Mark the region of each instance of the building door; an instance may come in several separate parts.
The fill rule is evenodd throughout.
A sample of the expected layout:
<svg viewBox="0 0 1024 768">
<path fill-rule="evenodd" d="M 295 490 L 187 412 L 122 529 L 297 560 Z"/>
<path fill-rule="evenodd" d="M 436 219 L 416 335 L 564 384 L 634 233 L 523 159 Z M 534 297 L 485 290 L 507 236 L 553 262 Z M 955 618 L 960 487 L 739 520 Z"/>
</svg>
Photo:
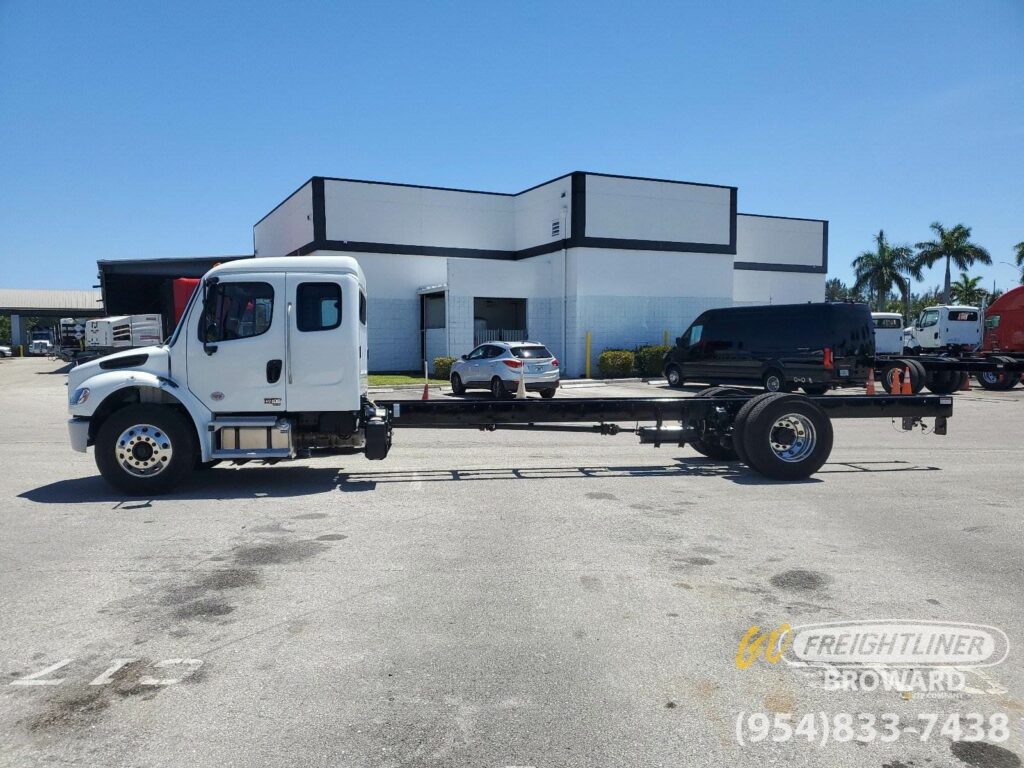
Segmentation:
<svg viewBox="0 0 1024 768">
<path fill-rule="evenodd" d="M 526 323 L 527 311 L 526 298 L 474 298 L 474 345 L 492 341 L 524 341 L 527 337 L 527 328 Z"/>
</svg>

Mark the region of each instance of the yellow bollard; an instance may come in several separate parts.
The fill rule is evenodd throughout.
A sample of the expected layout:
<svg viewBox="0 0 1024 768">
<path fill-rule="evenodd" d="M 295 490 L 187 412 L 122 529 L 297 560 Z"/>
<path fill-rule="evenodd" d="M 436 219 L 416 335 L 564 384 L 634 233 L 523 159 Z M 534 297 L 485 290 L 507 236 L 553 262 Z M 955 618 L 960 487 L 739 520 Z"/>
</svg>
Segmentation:
<svg viewBox="0 0 1024 768">
<path fill-rule="evenodd" d="M 590 331 L 587 330 L 585 338 L 585 378 L 591 378 L 591 347 L 592 335 Z"/>
<path fill-rule="evenodd" d="M 670 331 L 666 330 L 663 333 L 663 346 L 669 346 L 669 332 Z"/>
</svg>

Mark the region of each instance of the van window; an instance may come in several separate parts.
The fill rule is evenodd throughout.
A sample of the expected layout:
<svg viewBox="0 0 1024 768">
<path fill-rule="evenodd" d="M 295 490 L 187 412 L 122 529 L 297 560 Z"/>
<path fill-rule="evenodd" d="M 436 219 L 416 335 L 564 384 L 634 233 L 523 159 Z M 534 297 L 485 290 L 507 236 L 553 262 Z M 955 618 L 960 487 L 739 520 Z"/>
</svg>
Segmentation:
<svg viewBox="0 0 1024 768">
<path fill-rule="evenodd" d="M 902 320 L 899 318 L 874 318 L 874 327 L 880 329 L 900 329 L 902 326 Z"/>
<path fill-rule="evenodd" d="M 341 325 L 341 286 L 336 283 L 300 283 L 295 292 L 296 311 L 295 316 L 295 323 L 300 331 L 328 331 Z"/>
<path fill-rule="evenodd" d="M 703 325 L 695 325 L 690 328 L 686 345 L 689 346 L 693 346 L 701 341 L 703 334 Z"/>
<path fill-rule="evenodd" d="M 978 313 L 975 311 L 950 311 L 948 315 L 948 321 L 956 321 L 977 322 L 978 318 Z"/>
<path fill-rule="evenodd" d="M 921 314 L 919 324 L 923 328 L 932 326 L 937 324 L 939 320 L 939 310 L 926 310 Z"/>
<path fill-rule="evenodd" d="M 270 284 L 261 282 L 218 282 L 208 293 L 198 332 L 200 342 L 215 343 L 257 336 L 266 333 L 272 322 L 274 290 Z"/>
</svg>

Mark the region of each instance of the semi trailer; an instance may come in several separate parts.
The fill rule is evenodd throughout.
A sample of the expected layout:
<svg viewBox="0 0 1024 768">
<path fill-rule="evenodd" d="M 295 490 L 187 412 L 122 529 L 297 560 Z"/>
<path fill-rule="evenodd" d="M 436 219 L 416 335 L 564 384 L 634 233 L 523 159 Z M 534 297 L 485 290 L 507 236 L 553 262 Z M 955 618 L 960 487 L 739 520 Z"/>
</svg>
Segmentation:
<svg viewBox="0 0 1024 768">
<path fill-rule="evenodd" d="M 740 460 L 765 477 L 787 480 L 805 478 L 823 466 L 833 446 L 832 418 L 893 418 L 908 431 L 933 417 L 935 433 L 945 434 L 953 398 L 934 396 L 807 396 L 784 393 L 752 394 L 727 387 L 711 387 L 693 397 L 410 401 L 373 401 L 368 394 L 366 284 L 360 265 L 353 258 L 304 256 L 237 261 L 216 266 L 203 278 L 170 338 L 163 344 L 120 352 L 78 366 L 68 373 L 70 443 L 77 452 L 93 449 L 98 470 L 111 485 L 128 494 L 156 494 L 175 489 L 192 470 L 221 461 L 273 463 L 317 454 L 362 452 L 369 461 L 387 458 L 395 431 L 404 428 L 469 429 L 590 430 L 607 436 L 625 431 L 623 423 L 647 445 L 687 445 L 715 460 Z"/>
</svg>

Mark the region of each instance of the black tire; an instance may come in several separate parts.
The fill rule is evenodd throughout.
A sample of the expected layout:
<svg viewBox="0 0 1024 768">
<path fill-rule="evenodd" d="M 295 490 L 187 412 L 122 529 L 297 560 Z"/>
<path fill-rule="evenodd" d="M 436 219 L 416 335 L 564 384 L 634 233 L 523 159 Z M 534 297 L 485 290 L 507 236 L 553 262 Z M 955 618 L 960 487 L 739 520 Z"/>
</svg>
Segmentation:
<svg viewBox="0 0 1024 768">
<path fill-rule="evenodd" d="M 1019 379 L 1019 375 L 1015 373 L 997 372 L 978 373 L 975 377 L 981 387 L 987 390 L 994 391 L 1005 391 L 1013 388 Z"/>
<path fill-rule="evenodd" d="M 776 368 L 766 370 L 762 377 L 762 384 L 766 392 L 776 393 L 777 392 L 788 392 L 792 389 L 792 385 L 787 382 L 782 372 Z"/>
<path fill-rule="evenodd" d="M 804 479 L 817 472 L 829 457 L 833 443 L 833 432 L 830 419 L 816 404 L 804 397 L 796 395 L 775 394 L 756 403 L 747 417 L 742 436 L 745 455 L 749 466 L 768 478 L 787 481 Z"/>
<path fill-rule="evenodd" d="M 753 397 L 744 404 L 738 412 L 733 422 L 732 442 L 732 446 L 739 460 L 745 464 L 748 464 L 744 443 L 744 431 L 747 420 L 754 407 L 765 399 L 772 396 L 773 393 L 761 393 Z"/>
<path fill-rule="evenodd" d="M 545 399 L 551 399 L 555 397 L 557 389 L 553 388 L 545 389 L 540 391 L 541 397 Z"/>
<path fill-rule="evenodd" d="M 929 391 L 934 395 L 949 395 L 956 391 L 960 385 L 960 371 L 929 371 L 926 385 Z"/>
<path fill-rule="evenodd" d="M 916 360 L 907 360 L 910 366 L 912 372 L 911 379 L 912 390 L 914 394 L 920 393 L 925 387 L 927 379 L 927 372 L 923 364 Z"/>
<path fill-rule="evenodd" d="M 503 382 L 499 377 L 496 376 L 492 378 L 490 388 L 491 394 L 493 399 L 498 400 L 506 399 L 509 397 L 509 393 Z"/>
<path fill-rule="evenodd" d="M 137 404 L 115 411 L 101 426 L 95 438 L 95 460 L 100 473 L 111 486 L 129 495 L 159 495 L 167 492 L 181 483 L 195 465 L 196 445 L 192 426 L 182 414 L 172 407 L 152 404 Z M 129 452 L 120 439 L 134 427 L 138 427 L 138 447 Z M 124 463 L 134 463 L 140 467 L 135 474 L 124 468 Z M 142 474 L 147 463 L 155 470 L 149 474 Z M 127 445 L 135 443 L 134 437 Z"/>
<path fill-rule="evenodd" d="M 731 441 L 729 446 L 724 445 L 712 435 L 707 435 L 706 440 L 703 436 L 693 440 L 689 443 L 697 452 L 711 459 L 718 461 L 734 461 L 740 459 Z M 694 397 L 721 397 L 742 396 L 748 394 L 740 390 L 722 386 L 715 386 L 697 392 Z"/>
<path fill-rule="evenodd" d="M 828 385 L 805 385 L 801 388 L 807 395 L 816 396 L 825 395 L 830 389 Z"/>
<path fill-rule="evenodd" d="M 680 367 L 674 364 L 671 364 L 666 367 L 665 374 L 668 385 L 673 388 L 679 388 L 683 386 L 684 382 Z"/>
<path fill-rule="evenodd" d="M 919 372 L 916 367 L 912 367 L 908 361 L 901 359 L 887 362 L 880 370 L 880 382 L 883 389 L 889 394 L 893 394 L 893 384 L 895 372 L 899 372 L 901 383 L 907 368 L 910 368 L 911 374 L 911 387 L 914 388 L 914 381 L 915 377 L 921 380 L 923 368 Z M 895 394 L 902 394 L 902 391 L 896 391 Z M 917 388 L 919 392 L 920 384 Z"/>
<path fill-rule="evenodd" d="M 459 396 L 464 395 L 466 391 L 466 388 L 461 379 L 460 375 L 457 373 L 452 373 L 450 378 L 453 394 Z"/>
</svg>

